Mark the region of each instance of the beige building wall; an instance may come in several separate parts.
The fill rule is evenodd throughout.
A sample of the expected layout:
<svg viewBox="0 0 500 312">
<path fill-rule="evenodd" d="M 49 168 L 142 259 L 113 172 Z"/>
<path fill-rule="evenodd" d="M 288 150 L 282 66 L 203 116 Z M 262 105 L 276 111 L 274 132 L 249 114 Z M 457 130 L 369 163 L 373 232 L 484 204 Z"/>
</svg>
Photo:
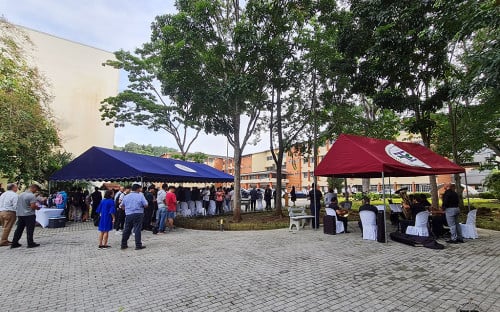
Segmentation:
<svg viewBox="0 0 500 312">
<path fill-rule="evenodd" d="M 101 66 L 105 61 L 114 58 L 113 53 L 63 39 L 44 33 L 22 27 L 29 36 L 34 46 L 28 51 L 34 64 L 47 79 L 50 84 L 50 92 L 53 96 L 53 100 L 50 106 L 60 133 L 63 148 L 74 155 L 78 156 L 92 146 L 112 148 L 114 141 L 114 127 L 105 125 L 100 116 L 100 103 L 104 98 L 117 95 L 119 84 L 119 71 L 108 66 Z"/>
</svg>

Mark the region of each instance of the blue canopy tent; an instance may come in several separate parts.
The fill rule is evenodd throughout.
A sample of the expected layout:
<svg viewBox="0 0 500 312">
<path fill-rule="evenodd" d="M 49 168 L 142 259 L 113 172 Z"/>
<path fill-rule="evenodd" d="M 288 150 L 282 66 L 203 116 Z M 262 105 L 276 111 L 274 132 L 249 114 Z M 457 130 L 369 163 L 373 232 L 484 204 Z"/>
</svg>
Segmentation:
<svg viewBox="0 0 500 312">
<path fill-rule="evenodd" d="M 52 175 L 50 181 L 71 181 L 76 180 L 99 181 L 131 181 L 154 182 L 230 182 L 234 181 L 234 177 L 209 166 L 204 164 L 196 163 L 173 159 L 169 159 L 138 154 L 97 147 L 92 147 L 67 165 Z"/>
</svg>

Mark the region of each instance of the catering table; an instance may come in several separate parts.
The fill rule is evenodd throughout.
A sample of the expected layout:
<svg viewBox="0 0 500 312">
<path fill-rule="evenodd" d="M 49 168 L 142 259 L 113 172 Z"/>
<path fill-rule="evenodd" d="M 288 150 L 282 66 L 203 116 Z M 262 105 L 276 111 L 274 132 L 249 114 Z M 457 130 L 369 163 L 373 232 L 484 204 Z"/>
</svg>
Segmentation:
<svg viewBox="0 0 500 312">
<path fill-rule="evenodd" d="M 36 222 L 37 222 L 44 228 L 48 226 L 49 224 L 49 218 L 54 218 L 59 217 L 63 213 L 64 209 L 52 208 L 42 208 L 38 210 L 36 210 Z"/>
</svg>

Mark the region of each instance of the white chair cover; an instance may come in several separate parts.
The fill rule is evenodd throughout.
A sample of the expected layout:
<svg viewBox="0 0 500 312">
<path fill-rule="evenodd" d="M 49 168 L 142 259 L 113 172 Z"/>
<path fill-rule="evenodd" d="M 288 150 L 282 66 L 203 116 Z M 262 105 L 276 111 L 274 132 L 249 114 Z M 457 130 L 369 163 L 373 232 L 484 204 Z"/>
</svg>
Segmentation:
<svg viewBox="0 0 500 312">
<path fill-rule="evenodd" d="M 459 225 L 461 230 L 462 237 L 464 238 L 477 239 L 478 235 L 476 225 L 476 218 L 477 210 L 475 209 L 468 212 L 466 223 L 464 224 L 460 223 Z"/>
<path fill-rule="evenodd" d="M 256 205 L 256 211 L 262 211 L 263 209 L 263 201 L 262 199 L 258 199 Z"/>
<path fill-rule="evenodd" d="M 406 234 L 420 236 L 429 236 L 428 226 L 429 212 L 427 211 L 423 211 L 416 214 L 415 226 L 408 226 L 406 230 Z"/>
<path fill-rule="evenodd" d="M 325 211 L 327 215 L 331 216 L 335 216 L 336 224 L 336 233 L 341 233 L 345 231 L 344 225 L 342 221 L 338 221 L 336 211 L 332 208 L 325 208 Z"/>
<path fill-rule="evenodd" d="M 210 200 L 209 205 L 208 214 L 211 215 L 215 215 L 216 211 L 216 204 L 214 200 Z"/>
<path fill-rule="evenodd" d="M 190 209 L 193 213 L 194 215 L 196 211 L 195 202 L 193 201 L 189 201 L 187 202 L 188 204 L 189 211 Z"/>
<path fill-rule="evenodd" d="M 202 216 L 206 215 L 205 209 L 203 209 L 203 202 L 201 201 L 196 201 L 195 203 L 196 211 L 197 215 L 204 215 Z"/>
<path fill-rule="evenodd" d="M 364 210 L 359 212 L 360 217 L 363 229 L 363 239 L 372 240 L 377 240 L 377 231 L 376 218 L 376 214 L 372 211 L 371 211 Z"/>
<path fill-rule="evenodd" d="M 394 213 L 398 212 L 402 212 L 402 209 L 400 204 L 389 204 L 389 205 L 391 212 L 395 212 Z"/>
</svg>

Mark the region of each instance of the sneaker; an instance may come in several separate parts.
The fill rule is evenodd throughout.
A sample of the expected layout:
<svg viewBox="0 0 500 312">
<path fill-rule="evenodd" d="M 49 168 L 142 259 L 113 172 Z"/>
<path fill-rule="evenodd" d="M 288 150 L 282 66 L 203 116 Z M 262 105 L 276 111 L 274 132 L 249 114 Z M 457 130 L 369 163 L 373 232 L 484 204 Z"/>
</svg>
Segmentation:
<svg viewBox="0 0 500 312">
<path fill-rule="evenodd" d="M 35 248 L 40 246 L 40 244 L 38 243 L 34 243 L 29 245 L 28 244 L 27 248 Z"/>
<path fill-rule="evenodd" d="M 17 248 L 23 246 L 21 244 L 17 243 L 12 243 L 10 247 L 12 249 Z"/>
<path fill-rule="evenodd" d="M 140 245 L 142 246 L 138 246 L 134 249 L 137 250 L 145 249 L 147 247 L 144 245 Z"/>
</svg>

